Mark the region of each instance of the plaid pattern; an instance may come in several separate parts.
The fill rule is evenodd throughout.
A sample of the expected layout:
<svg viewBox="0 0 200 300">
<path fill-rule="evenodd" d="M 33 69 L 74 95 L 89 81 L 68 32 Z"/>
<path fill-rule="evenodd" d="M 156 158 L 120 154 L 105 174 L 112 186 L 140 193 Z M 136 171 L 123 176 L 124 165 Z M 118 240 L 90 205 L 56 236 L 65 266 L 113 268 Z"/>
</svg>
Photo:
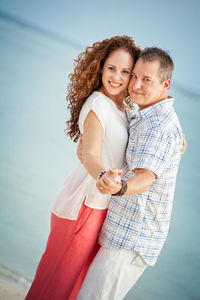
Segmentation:
<svg viewBox="0 0 200 300">
<path fill-rule="evenodd" d="M 138 112 L 137 117 L 131 120 L 130 124 L 129 141 L 125 157 L 123 163 L 123 179 L 126 180 L 134 175 L 134 169 L 139 168 L 144 168 L 152 171 L 156 174 L 156 178 L 152 186 L 149 191 L 133 196 L 113 196 L 110 201 L 108 214 L 101 231 L 99 239 L 101 246 L 108 248 L 119 248 L 132 249 L 138 252 L 143 258 L 148 265 L 154 265 L 165 241 L 167 236 L 170 220 L 174 194 L 176 177 L 180 160 L 180 155 L 182 147 L 182 130 L 175 112 L 173 108 L 173 98 L 169 98 Z"/>
</svg>

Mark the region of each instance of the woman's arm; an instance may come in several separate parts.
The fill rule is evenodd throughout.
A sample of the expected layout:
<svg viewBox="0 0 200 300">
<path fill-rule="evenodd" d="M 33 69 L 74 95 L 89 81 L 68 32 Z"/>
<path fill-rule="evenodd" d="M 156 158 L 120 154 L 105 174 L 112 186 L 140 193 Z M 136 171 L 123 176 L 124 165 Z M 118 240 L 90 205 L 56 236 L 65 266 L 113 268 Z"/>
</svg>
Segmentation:
<svg viewBox="0 0 200 300">
<path fill-rule="evenodd" d="M 102 147 L 103 133 L 103 128 L 95 113 L 91 110 L 88 114 L 84 123 L 82 139 L 81 152 L 81 161 L 84 165 L 90 175 L 96 180 L 98 179 L 99 175 L 104 169 L 104 167 L 102 163 Z"/>
<path fill-rule="evenodd" d="M 77 149 L 77 156 L 80 161 L 85 167 L 91 176 L 96 180 L 99 178 L 99 174 L 105 169 L 102 163 L 101 156 L 102 158 L 102 149 L 103 129 L 101 124 L 96 115 L 93 111 L 90 111 L 85 121 L 84 126 L 84 131 L 82 135 L 81 133 Z M 108 173 L 110 178 L 108 180 L 112 188 L 114 183 L 120 184 L 121 180 L 121 170 L 116 168 L 105 172 Z"/>
</svg>

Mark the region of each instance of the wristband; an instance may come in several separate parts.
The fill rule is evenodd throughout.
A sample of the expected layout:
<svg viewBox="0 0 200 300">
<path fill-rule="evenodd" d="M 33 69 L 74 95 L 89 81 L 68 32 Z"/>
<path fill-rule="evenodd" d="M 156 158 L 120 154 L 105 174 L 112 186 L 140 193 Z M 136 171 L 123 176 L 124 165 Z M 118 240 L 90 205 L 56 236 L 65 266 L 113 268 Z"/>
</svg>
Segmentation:
<svg viewBox="0 0 200 300">
<path fill-rule="evenodd" d="M 122 186 L 120 190 L 120 191 L 115 194 L 112 194 L 112 196 L 120 196 L 124 195 L 127 190 L 127 185 L 126 181 L 122 180 L 121 179 Z"/>
<path fill-rule="evenodd" d="M 106 172 L 106 170 L 102 171 L 99 175 L 99 180 Z"/>
</svg>

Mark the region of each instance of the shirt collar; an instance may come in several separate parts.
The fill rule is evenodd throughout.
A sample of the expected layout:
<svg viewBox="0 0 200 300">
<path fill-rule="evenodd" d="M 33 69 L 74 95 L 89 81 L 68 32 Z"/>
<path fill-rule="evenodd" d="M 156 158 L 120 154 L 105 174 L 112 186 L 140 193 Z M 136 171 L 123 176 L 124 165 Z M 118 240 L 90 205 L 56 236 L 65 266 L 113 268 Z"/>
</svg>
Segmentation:
<svg viewBox="0 0 200 300">
<path fill-rule="evenodd" d="M 139 113 L 141 117 L 148 117 L 155 113 L 159 113 L 159 111 L 163 111 L 167 109 L 172 106 L 174 102 L 174 98 L 169 96 L 169 97 L 157 103 L 146 108 L 142 110 L 139 110 Z"/>
<path fill-rule="evenodd" d="M 133 119 L 135 119 L 138 114 L 139 110 L 139 106 L 135 103 L 131 102 L 131 105 L 124 105 L 124 110 L 127 118 L 129 122 Z"/>
</svg>

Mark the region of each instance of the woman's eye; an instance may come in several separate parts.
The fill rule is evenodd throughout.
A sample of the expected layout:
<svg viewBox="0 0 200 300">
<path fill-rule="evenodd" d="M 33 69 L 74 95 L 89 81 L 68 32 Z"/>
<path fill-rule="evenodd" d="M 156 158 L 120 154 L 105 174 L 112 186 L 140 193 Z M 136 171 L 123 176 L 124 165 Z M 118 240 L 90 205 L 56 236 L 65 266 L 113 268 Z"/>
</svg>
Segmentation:
<svg viewBox="0 0 200 300">
<path fill-rule="evenodd" d="M 109 70 L 114 70 L 114 68 L 112 67 L 108 67 Z"/>
<path fill-rule="evenodd" d="M 146 82 L 150 82 L 150 79 L 148 78 L 144 78 L 145 83 Z"/>
</svg>

